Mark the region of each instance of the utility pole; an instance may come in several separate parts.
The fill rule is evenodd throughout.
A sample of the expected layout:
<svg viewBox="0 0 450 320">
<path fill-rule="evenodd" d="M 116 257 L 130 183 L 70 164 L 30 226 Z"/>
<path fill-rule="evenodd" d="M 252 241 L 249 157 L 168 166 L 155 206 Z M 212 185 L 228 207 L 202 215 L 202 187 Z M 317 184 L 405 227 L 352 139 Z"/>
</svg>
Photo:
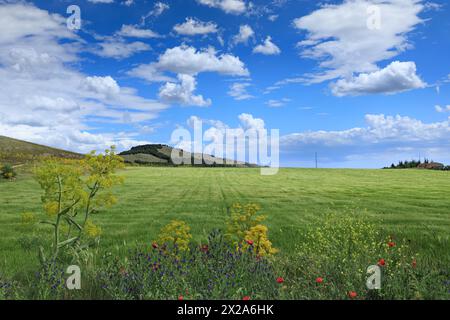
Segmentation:
<svg viewBox="0 0 450 320">
<path fill-rule="evenodd" d="M 317 152 L 315 152 L 315 166 L 316 170 L 318 167 L 318 161 Z"/>
</svg>

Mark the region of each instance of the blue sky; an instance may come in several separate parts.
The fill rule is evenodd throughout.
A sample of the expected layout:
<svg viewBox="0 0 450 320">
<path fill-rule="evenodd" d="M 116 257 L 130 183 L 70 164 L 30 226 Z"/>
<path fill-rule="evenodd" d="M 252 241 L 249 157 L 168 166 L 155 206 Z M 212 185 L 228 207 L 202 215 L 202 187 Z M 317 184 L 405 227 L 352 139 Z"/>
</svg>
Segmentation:
<svg viewBox="0 0 450 320">
<path fill-rule="evenodd" d="M 450 95 L 449 91 L 450 13 L 446 1 L 392 0 L 303 1 L 285 0 L 260 1 L 222 0 L 128 1 L 124 0 L 46 1 L 0 1 L 0 105 L 0 134 L 81 152 L 104 148 L 113 143 L 121 149 L 144 143 L 170 143 L 171 132 L 180 126 L 188 128 L 191 119 L 202 119 L 206 130 L 259 126 L 280 130 L 280 153 L 282 166 L 314 166 L 314 153 L 318 152 L 320 165 L 326 167 L 380 167 L 397 161 L 425 156 L 438 161 L 450 163 Z M 68 30 L 67 23 L 69 4 L 80 7 L 81 30 Z"/>
</svg>

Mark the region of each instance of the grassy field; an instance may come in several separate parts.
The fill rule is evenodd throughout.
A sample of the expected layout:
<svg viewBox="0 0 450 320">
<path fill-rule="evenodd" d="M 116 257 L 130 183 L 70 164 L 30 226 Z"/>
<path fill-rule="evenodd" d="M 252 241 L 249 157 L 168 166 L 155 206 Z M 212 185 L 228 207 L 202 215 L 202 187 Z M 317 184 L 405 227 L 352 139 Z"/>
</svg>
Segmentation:
<svg viewBox="0 0 450 320">
<path fill-rule="evenodd" d="M 95 221 L 103 228 L 102 248 L 106 250 L 124 242 L 131 247 L 136 242 L 152 243 L 160 228 L 173 219 L 180 219 L 189 223 L 196 241 L 204 240 L 212 228 L 223 227 L 228 208 L 233 202 L 261 204 L 263 214 L 268 216 L 267 223 L 274 246 L 287 254 L 293 251 L 296 244 L 302 241 L 303 232 L 323 214 L 355 211 L 375 222 L 388 234 L 409 239 L 412 247 L 431 263 L 435 261 L 450 265 L 449 237 L 450 233 L 450 173 L 437 171 L 401 170 L 369 170 L 283 169 L 276 176 L 261 176 L 258 169 L 190 168 L 158 168 L 130 167 L 120 173 L 125 177 L 125 183 L 116 189 L 119 200 L 118 204 L 95 216 Z M 22 173 L 15 182 L 0 181 L 0 272 L 9 275 L 30 272 L 38 264 L 37 249 L 29 230 L 21 225 L 22 212 L 39 212 L 41 190 L 30 174 Z"/>
</svg>

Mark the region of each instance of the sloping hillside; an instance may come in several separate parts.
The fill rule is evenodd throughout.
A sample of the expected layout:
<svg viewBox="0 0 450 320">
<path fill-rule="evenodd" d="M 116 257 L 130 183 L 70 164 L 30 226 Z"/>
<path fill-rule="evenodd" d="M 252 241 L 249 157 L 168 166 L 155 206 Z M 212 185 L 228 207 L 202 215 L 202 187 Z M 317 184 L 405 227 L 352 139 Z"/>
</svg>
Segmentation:
<svg viewBox="0 0 450 320">
<path fill-rule="evenodd" d="M 18 164 L 30 161 L 37 159 L 41 157 L 50 156 L 54 156 L 62 158 L 69 158 L 76 159 L 84 157 L 80 154 L 32 143 L 3 136 L 0 136 L 0 162 L 5 163 Z"/>
<path fill-rule="evenodd" d="M 218 167 L 232 166 L 235 167 L 257 167 L 256 165 L 240 162 L 235 162 L 229 161 L 209 155 L 204 154 L 192 153 L 187 152 L 180 149 L 176 149 L 166 145 L 158 144 L 150 144 L 148 145 L 136 146 L 127 151 L 120 153 L 120 154 L 124 159 L 126 163 L 142 165 L 158 165 L 169 166 L 174 165 L 171 158 L 172 152 L 177 152 L 182 157 L 191 159 L 191 164 L 196 162 L 195 166 Z"/>
</svg>

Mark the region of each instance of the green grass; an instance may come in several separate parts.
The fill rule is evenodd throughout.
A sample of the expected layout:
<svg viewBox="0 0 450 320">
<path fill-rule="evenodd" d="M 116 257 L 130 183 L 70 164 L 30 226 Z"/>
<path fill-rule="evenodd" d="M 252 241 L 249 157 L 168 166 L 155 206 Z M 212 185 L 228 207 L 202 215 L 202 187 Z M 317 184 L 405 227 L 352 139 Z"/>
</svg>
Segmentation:
<svg viewBox="0 0 450 320">
<path fill-rule="evenodd" d="M 94 217 L 94 221 L 104 229 L 100 248 L 107 250 L 124 243 L 130 246 L 137 242 L 150 244 L 156 237 L 160 228 L 175 218 L 184 220 L 191 226 L 194 240 L 203 241 L 211 229 L 224 226 L 228 208 L 233 202 L 261 204 L 263 214 L 268 216 L 267 223 L 274 246 L 286 254 L 293 252 L 295 245 L 302 241 L 303 234 L 323 213 L 355 211 L 367 216 L 369 220 L 378 224 L 386 233 L 411 240 L 411 246 L 429 262 L 450 265 L 449 237 L 450 233 L 450 173 L 438 171 L 400 170 L 369 170 L 283 169 L 276 176 L 261 176 L 258 169 L 204 168 L 160 168 L 130 167 L 120 173 L 125 176 L 125 184 L 115 189 L 120 203 Z M 0 181 L 0 272 L 8 275 L 27 274 L 38 265 L 36 244 L 32 239 L 28 249 L 21 247 L 22 237 L 31 232 L 21 224 L 21 213 L 26 212 L 41 213 L 40 198 L 41 192 L 39 186 L 29 173 L 19 172 L 19 178 L 14 182 Z"/>
</svg>

